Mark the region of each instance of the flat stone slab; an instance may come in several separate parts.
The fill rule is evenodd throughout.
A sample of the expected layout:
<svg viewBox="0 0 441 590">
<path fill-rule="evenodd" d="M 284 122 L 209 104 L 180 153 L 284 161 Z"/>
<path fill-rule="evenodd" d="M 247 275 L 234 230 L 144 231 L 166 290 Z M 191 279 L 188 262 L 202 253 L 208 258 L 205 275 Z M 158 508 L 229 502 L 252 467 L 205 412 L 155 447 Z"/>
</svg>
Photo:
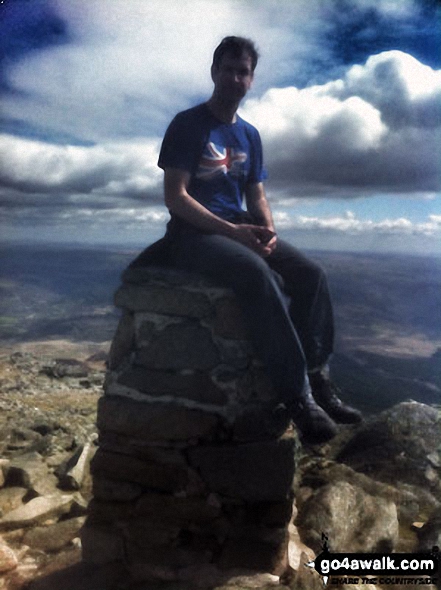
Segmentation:
<svg viewBox="0 0 441 590">
<path fill-rule="evenodd" d="M 148 488 L 165 492 L 173 492 L 180 491 L 185 488 L 188 480 L 187 470 L 178 464 L 171 463 L 169 464 L 153 462 L 127 455 L 106 451 L 99 449 L 91 463 L 92 474 L 96 480 L 100 475 L 104 475 L 105 479 L 113 479 L 119 481 L 132 483 L 141 485 Z"/>
<path fill-rule="evenodd" d="M 99 400 L 97 424 L 100 431 L 109 431 L 122 434 L 126 436 L 149 441 L 182 441 L 201 438 L 209 438 L 216 428 L 218 420 L 215 415 L 197 410 L 188 409 L 169 403 L 148 403 L 138 402 L 119 396 L 104 396 Z"/>
<path fill-rule="evenodd" d="M 15 457 L 10 463 L 5 485 L 13 487 L 23 487 L 33 491 L 40 495 L 50 495 L 56 493 L 57 479 L 53 474 L 49 472 L 48 468 L 41 455 L 36 452 L 31 452 Z"/>
<path fill-rule="evenodd" d="M 222 406 L 228 403 L 228 397 L 225 392 L 214 384 L 207 374 L 195 371 L 183 374 L 165 371 L 153 370 L 135 366 L 120 374 L 116 380 L 117 383 L 147 394 L 154 396 L 164 396 L 171 395 L 176 398 L 188 399 L 206 404 L 210 404 Z"/>
<path fill-rule="evenodd" d="M 0 521 L 0 531 L 10 530 L 20 528 L 31 526 L 44 521 L 54 516 L 59 516 L 68 512 L 74 501 L 73 495 L 53 495 L 51 496 L 35 498 L 26 504 L 6 514 Z"/>
<path fill-rule="evenodd" d="M 208 297 L 203 292 L 193 291 L 186 289 L 177 287 L 154 285 L 147 286 L 143 285 L 124 284 L 116 292 L 114 301 L 116 306 L 133 311 L 144 311 L 155 313 L 174 315 L 197 318 L 202 318 L 210 314 L 212 306 Z"/>
<path fill-rule="evenodd" d="M 148 368 L 155 369 L 182 370 L 180 369 L 209 370 L 219 364 L 221 359 L 217 348 L 214 343 L 209 330 L 191 321 L 185 321 L 181 323 L 169 325 L 158 333 L 155 339 L 147 346 L 140 349 L 136 355 L 136 363 Z"/>
<path fill-rule="evenodd" d="M 178 287 L 184 286 L 190 289 L 218 289 L 231 293 L 231 291 L 212 280 L 199 274 L 177 269 L 172 267 L 149 265 L 142 266 L 129 266 L 123 273 L 122 277 L 123 283 L 131 283 L 144 286 L 153 285 L 164 285 L 166 284 Z"/>
</svg>

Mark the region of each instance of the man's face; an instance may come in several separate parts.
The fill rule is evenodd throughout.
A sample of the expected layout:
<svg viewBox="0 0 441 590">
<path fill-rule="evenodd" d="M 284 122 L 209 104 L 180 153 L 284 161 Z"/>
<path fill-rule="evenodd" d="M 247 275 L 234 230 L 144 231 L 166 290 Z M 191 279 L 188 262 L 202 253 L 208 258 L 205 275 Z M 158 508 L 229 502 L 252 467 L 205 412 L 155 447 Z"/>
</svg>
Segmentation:
<svg viewBox="0 0 441 590">
<path fill-rule="evenodd" d="M 225 54 L 222 59 L 218 67 L 213 66 L 211 72 L 212 77 L 215 87 L 215 93 L 218 97 L 227 102 L 238 102 L 244 97 L 251 86 L 253 80 L 252 61 L 250 55 L 244 54 L 239 58 L 232 57 L 231 55 Z"/>
</svg>

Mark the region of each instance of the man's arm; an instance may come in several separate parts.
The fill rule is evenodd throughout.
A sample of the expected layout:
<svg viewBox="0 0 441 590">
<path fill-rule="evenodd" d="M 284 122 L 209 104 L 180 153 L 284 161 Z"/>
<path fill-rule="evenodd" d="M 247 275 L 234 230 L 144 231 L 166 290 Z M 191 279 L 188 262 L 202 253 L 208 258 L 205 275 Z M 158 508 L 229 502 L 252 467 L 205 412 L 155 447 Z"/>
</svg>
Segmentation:
<svg viewBox="0 0 441 590">
<path fill-rule="evenodd" d="M 267 200 L 263 182 L 246 185 L 245 194 L 247 209 L 253 220 L 258 225 L 264 227 L 274 234 L 269 240 L 266 245 L 270 249 L 271 253 L 275 249 L 277 240 L 271 210 Z"/>
<path fill-rule="evenodd" d="M 187 190 L 190 179 L 190 173 L 181 169 L 165 168 L 164 187 L 165 204 L 170 211 L 196 227 L 202 231 L 226 236 L 247 246 L 262 256 L 268 255 L 272 251 L 261 240 L 258 233 L 259 227 L 248 224 L 233 224 L 215 215 L 193 198 Z"/>
</svg>

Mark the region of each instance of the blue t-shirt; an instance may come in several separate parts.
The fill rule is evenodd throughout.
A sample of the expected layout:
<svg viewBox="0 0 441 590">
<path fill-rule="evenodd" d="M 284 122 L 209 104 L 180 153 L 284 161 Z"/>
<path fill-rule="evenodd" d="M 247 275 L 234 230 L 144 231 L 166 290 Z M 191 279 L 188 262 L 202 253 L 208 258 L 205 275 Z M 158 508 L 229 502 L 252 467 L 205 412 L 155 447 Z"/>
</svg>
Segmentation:
<svg viewBox="0 0 441 590">
<path fill-rule="evenodd" d="M 243 212 L 242 205 L 245 186 L 249 183 L 258 183 L 266 178 L 266 173 L 263 168 L 262 147 L 260 137 L 257 129 L 237 115 L 235 123 L 227 124 L 217 119 L 204 103 L 178 114 L 169 125 L 162 144 L 158 164 L 162 168 L 175 168 L 188 171 L 191 175 L 188 191 L 190 195 L 212 212 L 222 218 L 231 221 L 237 220 Z"/>
</svg>

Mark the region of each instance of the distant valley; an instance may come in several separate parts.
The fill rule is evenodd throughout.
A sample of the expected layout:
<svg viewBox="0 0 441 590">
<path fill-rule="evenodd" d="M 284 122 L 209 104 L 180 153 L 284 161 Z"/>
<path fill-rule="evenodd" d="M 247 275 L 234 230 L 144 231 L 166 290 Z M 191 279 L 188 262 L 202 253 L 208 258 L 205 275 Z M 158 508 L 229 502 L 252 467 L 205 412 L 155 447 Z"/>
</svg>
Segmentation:
<svg viewBox="0 0 441 590">
<path fill-rule="evenodd" d="M 359 254 L 309 251 L 311 257 L 320 262 L 327 272 L 334 301 L 337 331 L 336 350 L 332 363 L 333 378 L 345 389 L 348 398 L 365 410 L 375 412 L 408 398 L 432 404 L 441 404 L 441 259 L 393 255 Z M 35 246 L 3 245 L 0 249 L 0 347 L 34 341 L 63 339 L 78 342 L 110 342 L 120 315 L 113 305 L 113 294 L 119 283 L 120 274 L 140 250 L 105 249 L 58 246 Z"/>
</svg>

